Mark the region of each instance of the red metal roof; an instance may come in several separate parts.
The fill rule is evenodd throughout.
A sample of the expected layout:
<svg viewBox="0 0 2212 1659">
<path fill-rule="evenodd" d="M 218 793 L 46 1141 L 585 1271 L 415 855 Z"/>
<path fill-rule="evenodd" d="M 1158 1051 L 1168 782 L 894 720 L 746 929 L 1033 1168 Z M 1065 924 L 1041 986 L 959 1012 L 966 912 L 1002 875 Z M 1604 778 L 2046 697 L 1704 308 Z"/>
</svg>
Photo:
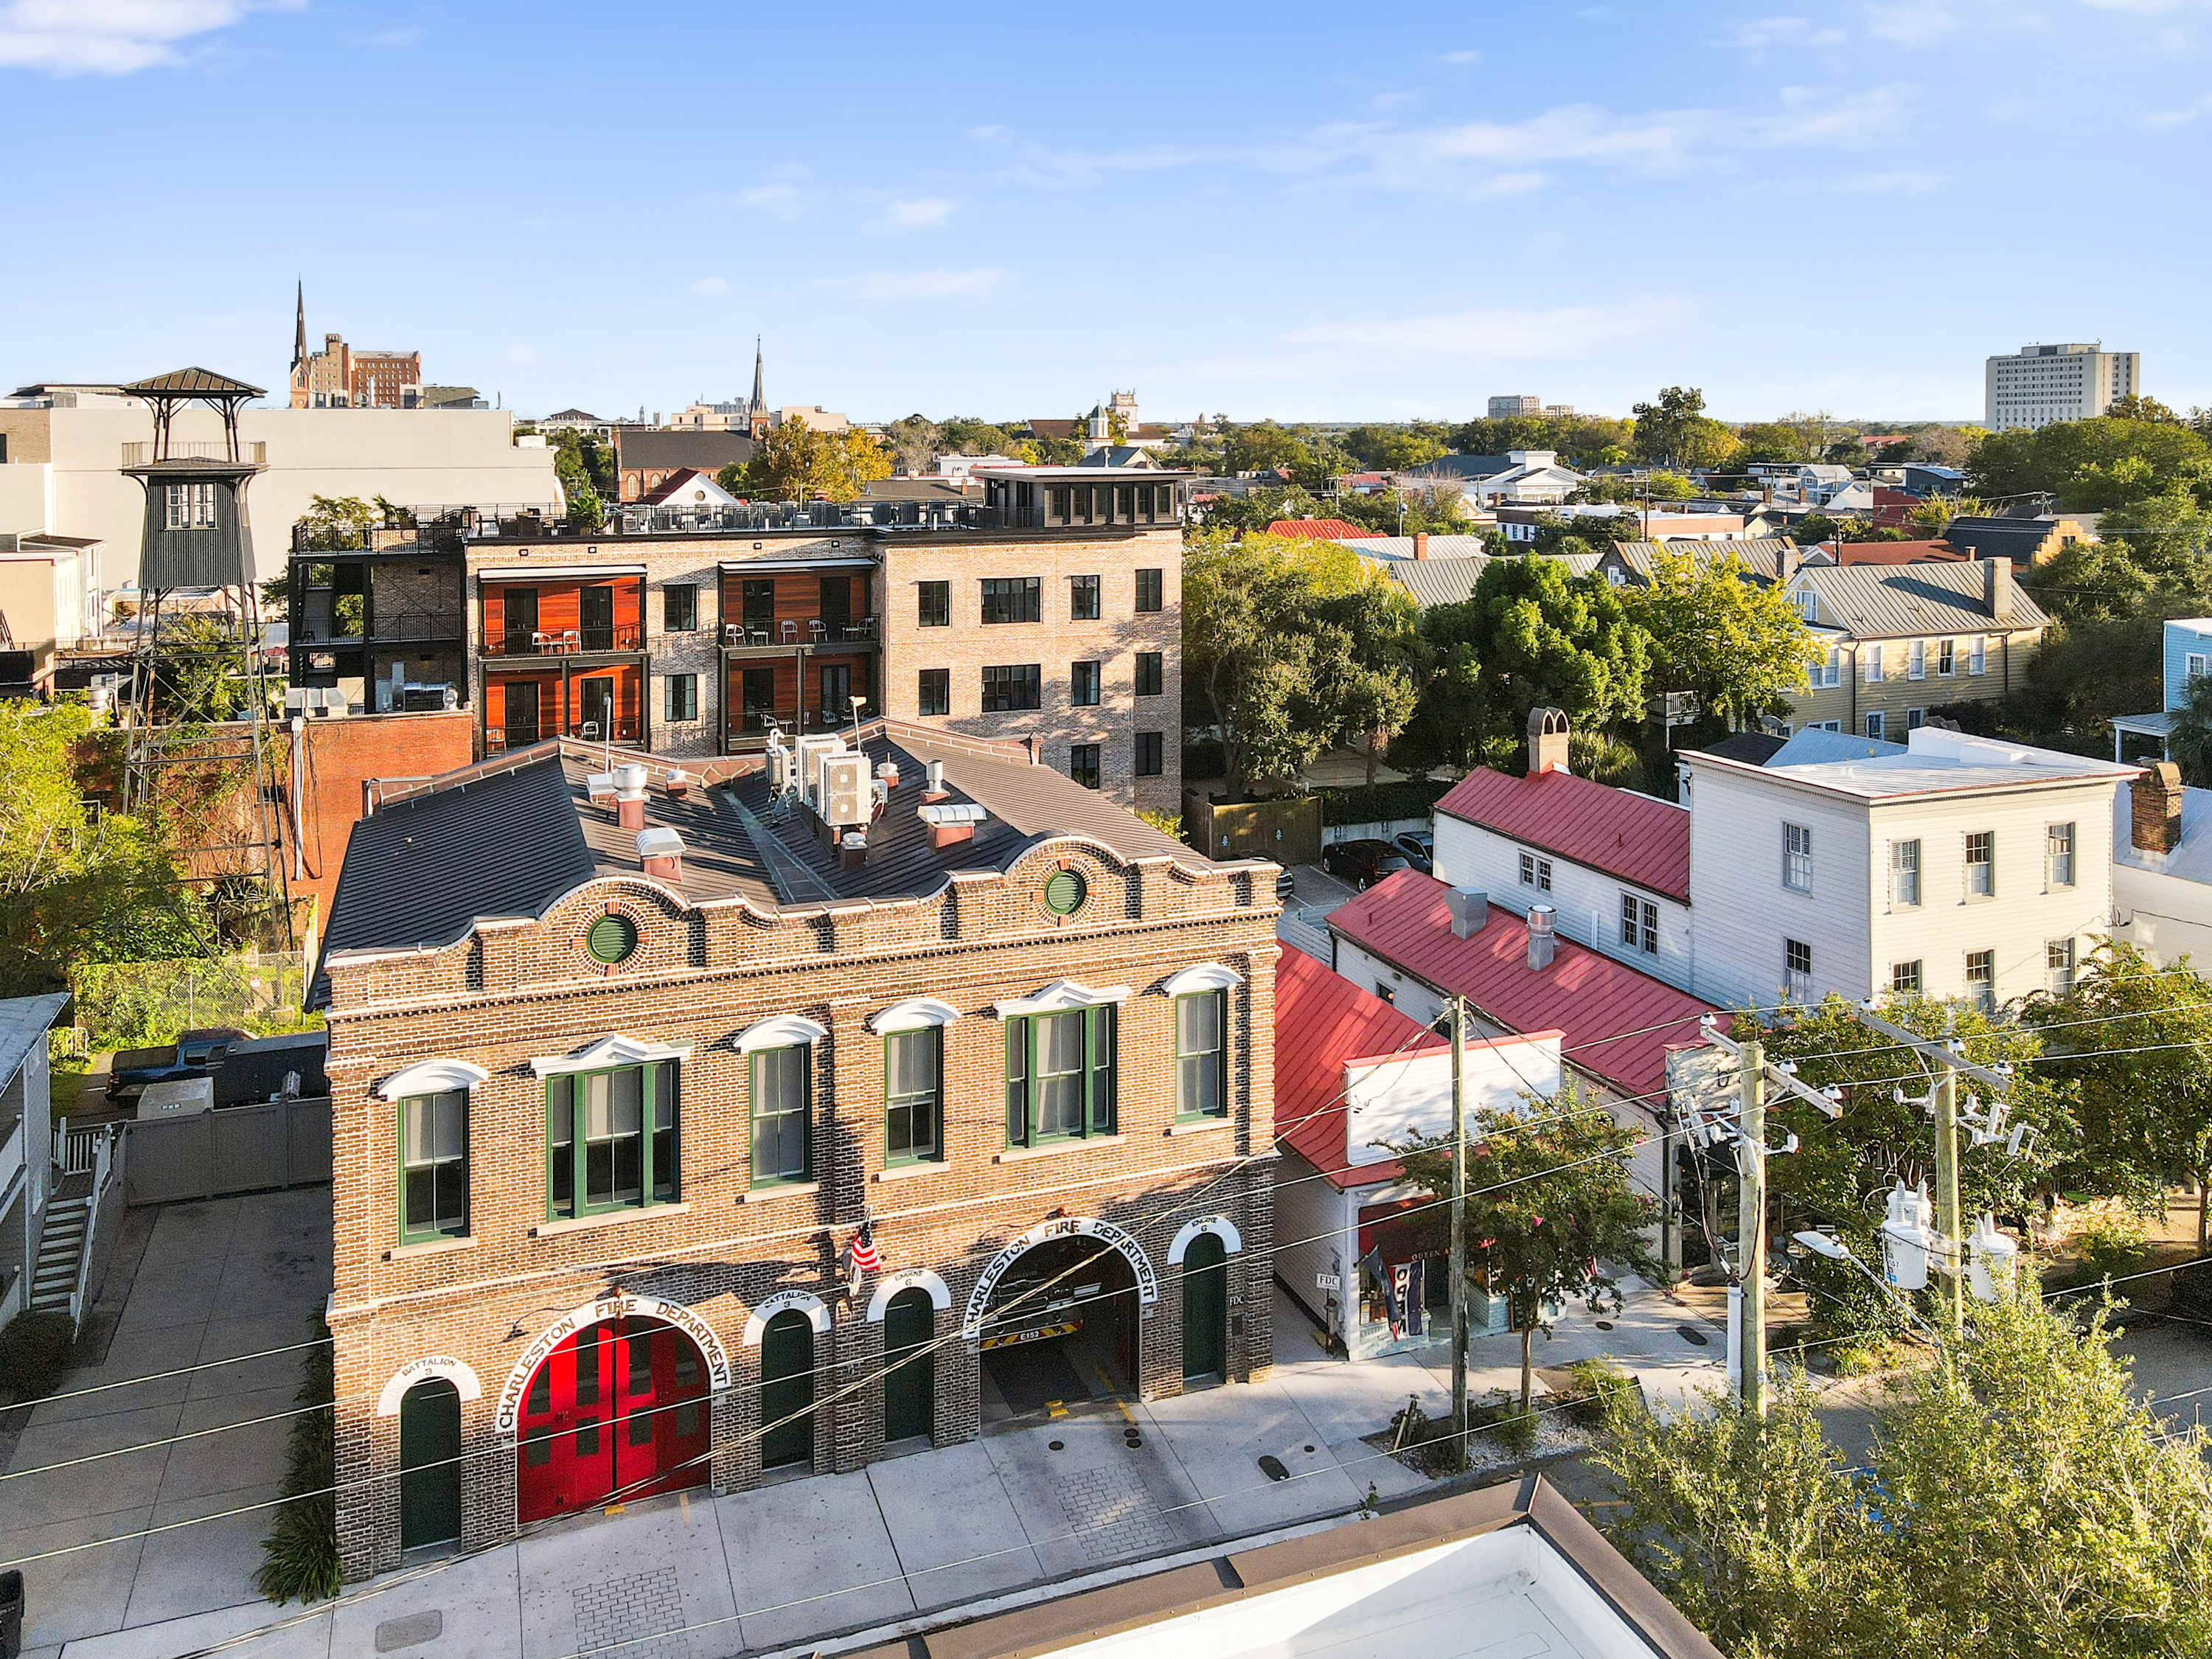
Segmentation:
<svg viewBox="0 0 2212 1659">
<path fill-rule="evenodd" d="M 1942 539 L 1872 543 L 1844 543 L 1838 544 L 1838 562 L 1844 566 L 1871 564 L 1898 565 L 1921 562 L 1958 562 L 1971 559 L 1972 555 Z"/>
<path fill-rule="evenodd" d="M 1526 917 L 1492 905 L 1485 926 L 1464 940 L 1452 933 L 1444 883 L 1408 869 L 1397 872 L 1338 908 L 1328 918 L 1330 928 L 1345 939 L 1449 993 L 1462 995 L 1488 1021 L 1520 1033 L 1556 1029 L 1564 1034 L 1563 1058 L 1622 1091 L 1656 1102 L 1665 1085 L 1665 1051 L 1699 1041 L 1698 1018 L 1718 1010 L 1675 988 L 1565 938 L 1556 939 L 1553 962 L 1541 971 L 1528 967 Z"/>
<path fill-rule="evenodd" d="M 1448 1040 L 1294 947 L 1282 951 L 1276 966 L 1275 1121 L 1278 1139 L 1298 1152 L 1339 1189 L 1395 1180 L 1403 1171 L 1395 1160 L 1348 1168 L 1343 1102 L 1344 1068 L 1357 1060 L 1387 1058 L 1401 1052 L 1449 1047 Z"/>
<path fill-rule="evenodd" d="M 1339 519 L 1298 519 L 1273 521 L 1267 528 L 1266 534 L 1292 538 L 1334 541 L 1372 537 L 1374 532 Z"/>
<path fill-rule="evenodd" d="M 1437 811 L 1681 901 L 1689 902 L 1689 812 L 1684 808 L 1556 770 L 1532 777 L 1504 774 L 1485 768 L 1472 772 L 1437 802 Z"/>
</svg>

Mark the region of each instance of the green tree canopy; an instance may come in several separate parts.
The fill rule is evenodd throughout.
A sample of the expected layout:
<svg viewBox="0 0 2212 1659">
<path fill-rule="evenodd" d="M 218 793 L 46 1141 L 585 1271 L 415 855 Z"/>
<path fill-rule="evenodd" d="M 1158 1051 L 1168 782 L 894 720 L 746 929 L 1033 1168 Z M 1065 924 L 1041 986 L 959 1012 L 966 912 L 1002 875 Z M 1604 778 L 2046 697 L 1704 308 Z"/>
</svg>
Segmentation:
<svg viewBox="0 0 2212 1659">
<path fill-rule="evenodd" d="M 331 497 L 313 494 L 309 510 L 297 520 L 295 526 L 295 547 L 301 551 L 330 551 L 362 549 L 368 545 L 368 531 L 379 516 L 375 508 L 358 497 Z"/>
<path fill-rule="evenodd" d="M 2207 1244 L 2206 1184 L 2212 1180 L 2212 986 L 2184 961 L 2163 969 L 2131 945 L 2107 940 L 2095 947 L 2067 995 L 2032 999 L 2023 1018 L 2041 1032 L 2047 1051 L 2043 1074 L 2072 1085 L 2075 1092 L 2075 1114 L 2082 1138 L 2079 1159 L 2101 1190 L 2119 1192 L 2147 1207 L 2160 1206 L 2166 1185 L 2185 1178 L 2198 1186 L 2198 1247 Z"/>
<path fill-rule="evenodd" d="M 1662 390 L 1656 403 L 1635 404 L 1632 412 L 1635 420 L 1634 448 L 1638 457 L 1680 470 L 1727 465 L 1734 459 L 1740 445 L 1735 434 L 1724 424 L 1705 415 L 1705 401 L 1700 389 L 1671 386 Z"/>
<path fill-rule="evenodd" d="M 1564 416 L 1529 416 L 1471 420 L 1452 428 L 1447 437 L 1453 450 L 1466 454 L 1501 455 L 1513 450 L 1550 450 L 1572 465 L 1618 465 L 1629 459 L 1633 430 L 1631 422 L 1612 417 L 1578 415 Z"/>
<path fill-rule="evenodd" d="M 1431 607 L 1423 616 L 1423 634 L 1434 654 L 1434 671 L 1421 696 L 1407 738 L 1422 754 L 1462 764 L 1475 763 L 1486 743 L 1517 737 L 1534 706 L 1560 707 L 1576 726 L 1599 729 L 1640 719 L 1650 654 L 1649 642 L 1640 629 L 1630 626 L 1623 602 L 1613 587 L 1595 578 L 1571 578 L 1560 561 L 1531 556 L 1494 559 L 1486 566 L 1468 601 Z"/>
<path fill-rule="evenodd" d="M 1729 554 L 1701 565 L 1691 554 L 1660 549 L 1654 556 L 1651 582 L 1646 587 L 1622 590 L 1628 614 L 1651 641 L 1648 692 L 1693 692 L 1703 711 L 1740 729 L 1765 714 L 1784 713 L 1808 683 L 1809 667 L 1824 656 L 1782 586 L 1754 586 L 1739 558 Z"/>
<path fill-rule="evenodd" d="M 1571 1301 L 1583 1302 L 1594 1314 L 1618 1310 L 1622 1299 L 1616 1268 L 1650 1269 L 1652 1262 L 1643 1236 L 1658 1219 L 1657 1207 L 1633 1183 L 1629 1161 L 1641 1133 L 1615 1121 L 1609 1104 L 1584 1094 L 1570 1080 L 1553 1100 L 1530 1100 L 1522 1110 L 1483 1109 L 1470 1122 L 1465 1232 L 1468 1272 L 1508 1303 L 1510 1327 L 1521 1336 L 1520 1408 L 1530 1404 L 1533 1334 L 1551 1328 L 1544 1310 Z M 1392 1148 L 1403 1159 L 1408 1181 L 1431 1194 L 1448 1198 L 1452 1189 L 1451 1141 L 1448 1134 Z M 1443 1206 L 1415 1212 L 1421 1229 L 1436 1243 L 1448 1237 L 1448 1218 Z"/>
<path fill-rule="evenodd" d="M 1856 1468 L 1823 1437 L 1809 1389 L 1784 1388 L 1764 1422 L 1728 1401 L 1657 1421 L 1633 1402 L 1615 1402 L 1612 1440 L 1597 1459 L 1617 1480 L 1624 1502 L 1606 1514 L 1606 1529 L 1645 1577 L 1726 1652 L 1745 1659 L 2167 1659 L 2212 1652 L 2212 1497 L 2198 1435 L 2170 1436 L 2130 1392 L 2128 1372 L 2100 1314 L 2082 1328 L 2045 1307 L 2027 1274 L 2001 1301 L 1974 1304 L 1969 1333 L 1876 1402 L 1871 1449 Z"/>
<path fill-rule="evenodd" d="M 1990 433 L 1974 446 L 1967 469 L 1974 493 L 1989 497 L 2011 497 L 2045 492 L 2056 496 L 2062 508 L 2086 511 L 2111 509 L 2181 489 L 2202 500 L 2212 492 L 2212 445 L 2189 427 L 2163 419 L 2131 419 L 2110 416 Z"/>
<path fill-rule="evenodd" d="M 801 419 L 769 430 L 762 438 L 750 463 L 725 468 L 716 476 L 724 487 L 769 501 L 800 501 L 820 499 L 844 503 L 856 498 L 866 483 L 890 476 L 890 457 L 870 435 L 856 428 L 836 433 L 816 432 Z"/>
<path fill-rule="evenodd" d="M 1447 453 L 1448 429 L 1433 423 L 1416 422 L 1407 426 L 1369 425 L 1355 428 L 1345 434 L 1341 441 L 1345 449 L 1364 467 L 1388 470 L 1403 470 L 1436 460 Z"/>
<path fill-rule="evenodd" d="M 1231 790 L 1242 794 L 1255 781 L 1291 780 L 1344 733 L 1347 715 L 1334 699 L 1352 679 L 1340 660 L 1352 649 L 1343 618 L 1324 627 L 1330 601 L 1351 596 L 1370 580 L 1356 553 L 1335 545 L 1252 533 L 1236 539 L 1226 531 L 1207 530 L 1188 536 L 1184 556 L 1182 596 L 1186 685 L 1199 712 L 1221 727 Z"/>
<path fill-rule="evenodd" d="M 1346 592 L 1321 597 L 1313 611 L 1315 697 L 1320 708 L 1332 712 L 1338 725 L 1332 741 L 1359 749 L 1366 757 L 1368 783 L 1375 783 L 1379 754 L 1407 726 L 1415 706 L 1419 675 L 1425 661 L 1426 647 L 1419 634 L 1418 609 L 1401 588 L 1385 580 L 1369 579 Z"/>
</svg>

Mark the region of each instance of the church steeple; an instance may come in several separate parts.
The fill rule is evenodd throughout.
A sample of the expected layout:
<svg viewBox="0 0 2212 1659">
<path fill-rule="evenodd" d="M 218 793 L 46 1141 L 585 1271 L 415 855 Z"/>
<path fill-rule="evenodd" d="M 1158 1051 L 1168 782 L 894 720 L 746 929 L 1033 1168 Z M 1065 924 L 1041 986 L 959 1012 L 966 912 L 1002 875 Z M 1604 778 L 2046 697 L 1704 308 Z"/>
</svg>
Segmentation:
<svg viewBox="0 0 2212 1659">
<path fill-rule="evenodd" d="M 761 343 L 761 337 L 757 335 L 756 366 L 748 413 L 757 416 L 765 412 Z"/>
<path fill-rule="evenodd" d="M 307 357 L 307 340 L 304 314 L 304 291 L 303 279 L 299 282 L 296 292 L 295 341 L 290 371 L 296 375 Z"/>
</svg>

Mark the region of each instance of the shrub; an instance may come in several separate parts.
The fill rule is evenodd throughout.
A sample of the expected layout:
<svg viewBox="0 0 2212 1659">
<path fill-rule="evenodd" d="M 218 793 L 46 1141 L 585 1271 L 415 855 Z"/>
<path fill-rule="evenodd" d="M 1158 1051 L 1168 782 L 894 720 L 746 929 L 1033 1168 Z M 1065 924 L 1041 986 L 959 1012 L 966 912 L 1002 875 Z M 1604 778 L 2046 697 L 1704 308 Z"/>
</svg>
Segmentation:
<svg viewBox="0 0 2212 1659">
<path fill-rule="evenodd" d="M 1601 1426 L 1613 1413 L 1629 1410 L 1638 1395 L 1635 1378 L 1609 1361 L 1599 1358 L 1574 1362 L 1565 1369 L 1575 1380 L 1576 1392 L 1570 1399 L 1565 1414 L 1569 1421 L 1581 1427 Z"/>
<path fill-rule="evenodd" d="M 1607 734 L 1577 728 L 1569 733 L 1570 769 L 1577 775 L 1607 786 L 1652 793 L 1648 769 L 1642 757 L 1630 743 Z"/>
<path fill-rule="evenodd" d="M 2146 1241 L 2145 1229 L 2138 1219 L 2123 1213 L 2103 1212 L 2090 1218 L 2075 1235 L 2074 1242 L 2082 1259 L 2099 1279 L 2108 1279 L 2127 1273 L 2139 1259 Z"/>
<path fill-rule="evenodd" d="M 1428 817 L 1436 801 L 1452 787 L 1445 781 L 1411 779 L 1403 781 L 1321 790 L 1322 820 L 1327 826 L 1376 823 Z"/>
<path fill-rule="evenodd" d="M 73 1323 L 67 1315 L 46 1310 L 23 1313 L 0 1331 L 0 1392 L 20 1402 L 38 1399 L 49 1393 L 66 1364 L 74 1339 Z"/>
<path fill-rule="evenodd" d="M 322 1342 L 307 1352 L 304 1382 L 295 1398 L 301 1404 L 324 1408 L 303 1413 L 293 1421 L 283 1491 L 286 1499 L 276 1511 L 270 1532 L 262 1543 L 264 1559 L 256 1575 L 256 1587 L 265 1598 L 281 1604 L 297 1597 L 302 1603 L 336 1596 L 342 1583 L 335 1528 L 335 1468 L 334 1357 L 326 1329 L 318 1322 L 311 1328 Z"/>
<path fill-rule="evenodd" d="M 1526 1410 L 1520 1409 L 1516 1404 L 1507 1406 L 1498 1415 L 1492 1431 L 1498 1442 L 1516 1458 L 1526 1458 L 1534 1450 L 1540 1424 L 1540 1410 L 1534 1403 Z"/>
</svg>

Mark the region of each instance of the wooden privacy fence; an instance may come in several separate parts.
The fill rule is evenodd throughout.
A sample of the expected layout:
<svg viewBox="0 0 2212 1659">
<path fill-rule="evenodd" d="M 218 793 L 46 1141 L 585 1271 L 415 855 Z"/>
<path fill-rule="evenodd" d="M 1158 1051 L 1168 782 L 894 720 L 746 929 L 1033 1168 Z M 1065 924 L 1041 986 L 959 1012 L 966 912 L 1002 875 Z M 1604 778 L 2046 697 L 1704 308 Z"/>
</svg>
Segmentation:
<svg viewBox="0 0 2212 1659">
<path fill-rule="evenodd" d="M 216 1109 L 182 1117 L 133 1121 L 120 1126 L 129 1143 L 125 1164 L 126 1201 L 132 1206 L 178 1201 L 328 1182 L 332 1175 L 331 1102 L 320 1097 Z"/>
<path fill-rule="evenodd" d="M 1285 866 L 1306 864 L 1319 859 L 1322 846 L 1322 802 L 1316 795 L 1291 796 L 1248 802 L 1210 801 L 1195 791 L 1185 792 L 1183 820 L 1189 844 L 1214 859 L 1265 858 Z"/>
</svg>

